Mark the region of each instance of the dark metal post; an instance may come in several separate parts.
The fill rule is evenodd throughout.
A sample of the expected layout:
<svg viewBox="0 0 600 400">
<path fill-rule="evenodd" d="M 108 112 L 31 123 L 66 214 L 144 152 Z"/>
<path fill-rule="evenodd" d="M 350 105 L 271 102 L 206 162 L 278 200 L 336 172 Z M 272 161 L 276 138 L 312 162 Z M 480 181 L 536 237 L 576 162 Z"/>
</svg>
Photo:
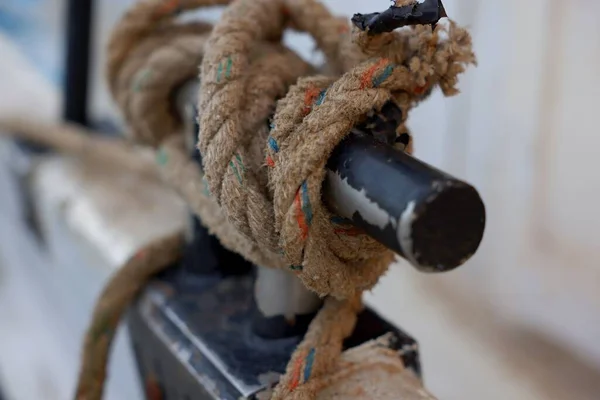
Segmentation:
<svg viewBox="0 0 600 400">
<path fill-rule="evenodd" d="M 69 0 L 67 5 L 66 26 L 66 50 L 64 85 L 64 106 L 63 115 L 66 120 L 84 125 L 88 125 L 88 116 L 87 112 L 89 79 L 89 69 L 93 8 L 93 0 Z"/>
</svg>

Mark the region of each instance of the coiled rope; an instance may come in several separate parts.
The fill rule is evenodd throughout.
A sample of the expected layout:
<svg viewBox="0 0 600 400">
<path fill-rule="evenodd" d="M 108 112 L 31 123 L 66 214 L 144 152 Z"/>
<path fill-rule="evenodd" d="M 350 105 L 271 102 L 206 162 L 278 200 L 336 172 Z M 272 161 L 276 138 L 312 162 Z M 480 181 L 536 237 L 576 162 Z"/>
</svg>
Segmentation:
<svg viewBox="0 0 600 400">
<path fill-rule="evenodd" d="M 320 198 L 328 155 L 354 126 L 392 100 L 406 113 L 438 86 L 446 96 L 456 94 L 457 77 L 474 58 L 469 34 L 450 20 L 448 26 L 419 26 L 373 36 L 350 25 L 348 19 L 335 17 L 317 0 L 234 0 L 149 0 L 136 3 L 115 28 L 108 49 L 108 84 L 128 126 L 127 137 L 135 143 L 156 148 L 157 169 L 150 168 L 183 197 L 193 211 L 226 248 L 239 253 L 258 266 L 290 269 L 307 287 L 328 299 L 295 352 L 271 399 L 313 399 L 338 361 L 344 339 L 352 333 L 361 304 L 362 291 L 372 288 L 393 259 L 392 253 L 366 235 L 344 235 L 336 226 Z M 109 349 L 121 315 L 148 279 L 177 260 L 181 250 L 181 235 L 156 240 L 130 259 L 109 281 L 96 306 L 86 337 L 76 399 L 101 400 Z M 203 157 L 202 171 L 186 154 L 181 121 L 172 107 L 174 93 L 181 85 L 197 76 L 197 65 L 201 65 L 198 121 L 200 125 L 198 145 Z M 319 72 L 280 42 L 287 27 L 311 34 L 326 57 L 327 63 Z M 182 12 L 203 7 L 229 4 L 215 27 L 205 23 L 181 23 L 175 18 Z M 1 127 L 47 144 L 40 128 L 22 120 L 0 121 Z M 61 146 L 78 154 L 93 147 L 98 139 L 82 139 L 83 134 L 71 128 L 58 139 L 86 145 Z M 131 152 L 134 161 L 122 161 L 121 165 L 144 163 Z"/>
</svg>

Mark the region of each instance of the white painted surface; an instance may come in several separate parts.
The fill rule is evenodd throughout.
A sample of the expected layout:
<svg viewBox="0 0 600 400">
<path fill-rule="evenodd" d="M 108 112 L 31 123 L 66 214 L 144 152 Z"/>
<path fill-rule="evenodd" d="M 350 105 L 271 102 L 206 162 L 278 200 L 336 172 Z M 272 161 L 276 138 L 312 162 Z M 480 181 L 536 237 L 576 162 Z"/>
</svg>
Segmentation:
<svg viewBox="0 0 600 400">
<path fill-rule="evenodd" d="M 416 259 L 417 254 L 414 254 L 413 250 L 412 231 L 412 225 L 415 219 L 415 201 L 411 201 L 401 215 L 399 225 L 397 228 L 397 236 L 405 256 L 414 266 L 418 266 L 419 264 Z"/>
<path fill-rule="evenodd" d="M 389 225 L 396 227 L 396 222 L 387 211 L 383 209 L 375 202 L 368 197 L 366 190 L 362 188 L 358 190 L 350 185 L 347 178 L 344 178 L 334 171 L 328 170 L 327 173 L 329 188 L 328 194 L 329 198 L 335 199 L 336 210 L 341 216 L 350 219 L 358 212 L 365 221 L 382 229 Z M 341 201 L 342 197 L 345 201 Z"/>
</svg>

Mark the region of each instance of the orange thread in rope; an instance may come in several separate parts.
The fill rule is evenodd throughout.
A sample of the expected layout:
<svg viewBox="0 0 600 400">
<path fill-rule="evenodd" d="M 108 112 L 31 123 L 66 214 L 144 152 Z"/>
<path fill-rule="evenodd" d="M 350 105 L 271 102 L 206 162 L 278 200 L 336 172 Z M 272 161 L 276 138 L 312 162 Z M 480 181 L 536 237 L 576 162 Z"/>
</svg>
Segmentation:
<svg viewBox="0 0 600 400">
<path fill-rule="evenodd" d="M 349 26 L 346 24 L 342 24 L 344 25 L 340 25 L 339 32 L 339 33 L 344 34 L 349 32 Z"/>
<path fill-rule="evenodd" d="M 306 114 L 310 113 L 311 108 L 313 104 L 320 94 L 321 90 L 320 89 L 315 87 L 310 87 L 312 88 L 307 89 L 305 93 L 304 104 L 304 113 Z"/>
<path fill-rule="evenodd" d="M 179 0 L 168 0 L 164 3 L 159 7 L 158 6 L 157 12 L 160 14 L 168 14 L 174 12 L 179 6 Z"/>
<path fill-rule="evenodd" d="M 428 85 L 426 84 L 427 85 L 419 86 L 417 87 L 413 90 L 414 94 L 420 95 L 424 93 L 427 89 Z"/>
<path fill-rule="evenodd" d="M 369 68 L 361 75 L 360 80 L 361 82 L 360 89 L 365 89 L 372 85 L 373 76 L 378 69 L 388 64 L 390 60 L 383 58 L 375 64 Z"/>
<path fill-rule="evenodd" d="M 363 233 L 363 231 L 357 228 L 337 228 L 333 231 L 337 234 L 341 234 L 353 237 L 359 235 Z"/>
<path fill-rule="evenodd" d="M 302 370 L 302 366 L 304 359 L 306 355 L 306 351 L 302 355 L 297 358 L 294 364 L 293 375 L 292 380 L 289 387 L 291 391 L 295 390 L 298 386 L 300 382 L 300 378 Z"/>
<path fill-rule="evenodd" d="M 302 204 L 300 192 L 299 188 L 295 197 L 294 202 L 296 209 L 296 219 L 299 227 L 302 233 L 302 240 L 306 240 L 308 236 L 308 227 L 304 213 L 302 209 Z"/>
</svg>

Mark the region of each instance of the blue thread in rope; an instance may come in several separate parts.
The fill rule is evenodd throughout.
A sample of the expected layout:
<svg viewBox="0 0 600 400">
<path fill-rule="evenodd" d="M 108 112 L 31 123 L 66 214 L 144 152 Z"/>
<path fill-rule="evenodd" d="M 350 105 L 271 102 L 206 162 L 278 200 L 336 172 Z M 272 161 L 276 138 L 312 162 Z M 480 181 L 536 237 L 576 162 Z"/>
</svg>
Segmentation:
<svg viewBox="0 0 600 400">
<path fill-rule="evenodd" d="M 276 153 L 279 152 L 279 147 L 276 140 L 273 137 L 269 136 L 268 141 L 269 146 L 272 150 L 276 152 Z"/>
<path fill-rule="evenodd" d="M 310 377 L 312 370 L 313 365 L 316 351 L 313 347 L 310 351 L 306 358 L 306 362 L 304 372 L 304 382 L 308 381 Z"/>
<path fill-rule="evenodd" d="M 305 215 L 306 219 L 307 225 L 310 226 L 313 218 L 312 209 L 308 192 L 307 182 L 305 180 L 302 185 L 302 209 Z"/>
<path fill-rule="evenodd" d="M 315 103 L 317 105 L 321 105 L 324 101 L 326 96 L 327 90 L 328 89 L 325 89 L 320 92 L 318 97 Z"/>
<path fill-rule="evenodd" d="M 394 64 L 389 64 L 384 70 L 381 74 L 373 78 L 372 83 L 373 83 L 373 87 L 377 87 L 390 77 L 393 72 L 394 68 Z"/>
</svg>

